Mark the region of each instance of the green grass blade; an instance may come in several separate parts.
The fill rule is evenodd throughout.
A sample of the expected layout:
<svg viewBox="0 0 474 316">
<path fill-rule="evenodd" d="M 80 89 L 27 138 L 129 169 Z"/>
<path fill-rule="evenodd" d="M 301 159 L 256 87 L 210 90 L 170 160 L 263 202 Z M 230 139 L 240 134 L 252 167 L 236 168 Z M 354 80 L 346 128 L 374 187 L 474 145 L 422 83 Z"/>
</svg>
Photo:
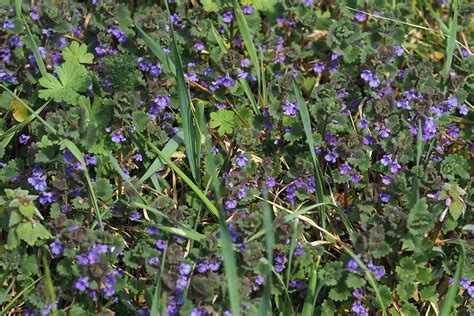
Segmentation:
<svg viewBox="0 0 474 316">
<path fill-rule="evenodd" d="M 151 314 L 149 315 L 159 315 L 159 309 L 161 305 L 160 303 L 161 291 L 161 280 L 165 270 L 165 263 L 167 250 L 167 246 L 166 245 L 161 258 L 161 262 L 160 269 L 155 279 L 155 289 L 151 306 Z"/>
<path fill-rule="evenodd" d="M 293 87 L 295 96 L 298 104 L 299 110 L 300 115 L 302 120 L 304 130 L 311 155 L 313 162 L 315 174 L 316 190 L 316 201 L 321 204 L 324 200 L 323 176 L 317 156 L 316 156 L 312 130 L 311 125 L 311 120 L 309 112 L 301 91 L 293 77 Z M 324 229 L 326 226 L 327 218 L 326 209 L 323 207 L 321 210 L 321 225 Z"/>
<path fill-rule="evenodd" d="M 312 129 L 311 126 L 311 120 L 310 115 L 308 109 L 304 100 L 300 89 L 297 85 L 295 80 L 293 78 L 293 87 L 296 98 L 298 104 L 299 110 L 303 125 L 307 141 L 312 158 L 315 170 L 316 184 L 316 195 L 318 203 L 322 203 L 324 199 L 323 187 L 322 182 L 322 174 L 317 156 L 316 156 Z"/>
<path fill-rule="evenodd" d="M 173 24 L 169 18 L 170 31 L 172 40 L 173 53 L 176 66 L 176 76 L 178 99 L 181 117 L 181 123 L 184 134 L 184 141 L 187 154 L 188 160 L 193 177 L 196 182 L 200 185 L 200 154 L 198 151 L 199 145 L 201 141 L 201 137 L 194 122 L 190 99 L 187 85 L 185 79 L 182 63 L 175 36 Z M 170 12 L 168 6 L 168 2 L 165 2 L 168 14 L 170 17 Z"/>
<path fill-rule="evenodd" d="M 179 145 L 183 143 L 183 134 L 180 130 L 180 132 L 172 137 L 167 143 L 161 152 L 169 157 L 171 157 L 174 152 L 178 149 Z M 140 185 L 144 183 L 148 179 L 152 176 L 160 169 L 161 169 L 164 164 L 163 160 L 159 157 L 157 157 L 150 166 L 140 179 L 138 180 L 137 184 Z"/>
<path fill-rule="evenodd" d="M 257 52 L 246 20 L 241 8 L 237 0 L 232 0 L 233 7 L 236 18 L 236 21 L 241 35 L 247 51 L 251 61 L 255 68 L 258 83 L 260 84 L 261 79 L 260 78 L 261 74 Z"/>
<path fill-rule="evenodd" d="M 317 289 L 316 291 L 317 286 L 318 272 L 321 256 L 318 256 L 317 260 L 316 261 L 313 265 L 311 270 L 309 283 L 308 284 L 307 295 L 306 297 L 303 305 L 302 316 L 310 316 L 314 314 L 314 310 L 315 304 L 317 297 Z"/>
<path fill-rule="evenodd" d="M 263 194 L 264 198 L 263 205 L 263 224 L 266 232 L 265 236 L 266 254 L 267 261 L 271 264 L 273 261 L 273 250 L 275 241 L 274 236 L 273 226 L 272 213 L 270 206 L 267 201 L 268 199 L 268 193 L 265 187 Z M 271 300 L 272 278 L 271 271 L 268 271 L 266 277 L 265 285 L 262 300 L 260 304 L 259 311 L 259 315 L 268 315 L 271 304 Z M 288 271 L 290 269 L 288 266 Z"/>
<path fill-rule="evenodd" d="M 194 241 L 201 242 L 206 238 L 206 236 L 195 231 L 190 230 L 188 229 L 178 228 L 161 225 L 157 225 L 158 228 L 166 232 L 184 237 Z"/>
<path fill-rule="evenodd" d="M 47 260 L 45 255 L 43 255 L 42 258 L 44 268 L 45 272 L 45 280 L 47 291 L 49 297 L 49 301 L 51 305 L 52 313 L 53 316 L 57 316 L 56 306 L 55 308 L 56 302 L 56 297 L 55 295 L 53 281 L 51 276 L 51 272 L 49 268 L 49 264 Z"/>
<path fill-rule="evenodd" d="M 252 106 L 252 108 L 255 114 L 260 114 L 260 111 L 258 107 L 257 102 L 246 79 L 240 77 L 239 82 L 243 89 Z"/>
<path fill-rule="evenodd" d="M 33 287 L 35 285 L 44 277 L 42 276 L 41 276 L 33 282 L 23 289 L 10 300 L 8 304 L 6 304 L 0 312 L 0 315 L 6 315 L 9 310 L 11 309 L 15 302 L 19 299 L 25 294 L 29 292 Z"/>
<path fill-rule="evenodd" d="M 103 227 L 101 211 L 99 206 L 93 185 L 82 153 L 75 144 L 71 141 L 67 139 L 62 139 L 61 142 L 74 156 L 83 166 L 83 172 L 86 178 L 87 186 L 91 201 L 97 217 L 99 223 L 99 227 L 103 230 Z"/>
<path fill-rule="evenodd" d="M 139 34 L 142 38 L 150 51 L 159 59 L 162 66 L 165 72 L 169 75 L 176 76 L 176 69 L 170 57 L 165 53 L 163 49 L 159 43 L 154 41 L 142 28 L 135 24 L 135 26 Z"/>
<path fill-rule="evenodd" d="M 21 1 L 17 0 L 16 2 L 15 0 L 15 9 L 17 18 L 21 19 L 22 23 L 26 30 L 28 36 L 26 41 L 34 56 L 37 65 L 40 72 L 42 76 L 46 76 L 47 72 L 46 67 L 42 58 L 39 52 L 38 47 L 29 27 L 24 18 L 22 14 L 21 5 Z"/>
<path fill-rule="evenodd" d="M 13 279 L 8 287 L 3 292 L 0 296 L 0 305 L 4 303 L 6 300 L 9 294 L 15 283 L 16 279 L 17 278 Z M 2 283 L 3 285 L 3 282 Z"/>
<path fill-rule="evenodd" d="M 226 54 L 228 50 L 229 46 L 228 43 L 226 46 L 226 44 L 220 35 L 215 28 L 212 22 L 210 21 L 209 20 L 210 29 L 211 27 L 211 32 L 213 35 L 222 53 Z"/>
<path fill-rule="evenodd" d="M 260 114 L 259 108 L 258 107 L 257 102 L 253 93 L 251 90 L 250 86 L 246 79 L 240 77 L 239 82 L 240 84 L 250 102 L 252 106 L 252 108 L 255 114 Z M 219 47 L 224 54 L 226 54 L 228 50 L 228 48 L 225 44 L 222 38 L 215 28 L 211 21 L 210 23 L 211 29 L 213 35 Z"/>
<path fill-rule="evenodd" d="M 450 21 L 449 30 L 449 36 L 447 39 L 446 58 L 442 74 L 445 81 L 448 79 L 451 68 L 456 41 L 457 29 L 458 28 L 457 23 L 458 12 L 457 7 L 457 1 L 455 0 L 452 3 L 452 8 L 453 14 Z"/>
<path fill-rule="evenodd" d="M 440 312 L 440 315 L 453 315 L 452 311 L 454 304 L 455 299 L 458 294 L 460 280 L 463 268 L 464 263 L 466 260 L 466 250 L 463 242 L 458 242 L 460 249 L 460 256 L 457 263 L 454 278 L 454 282 L 450 287 L 447 294 Z"/>
<path fill-rule="evenodd" d="M 285 284 L 287 288 L 289 287 L 289 283 L 291 278 L 292 262 L 293 264 L 294 249 L 295 251 L 298 236 L 300 236 L 302 231 L 300 226 L 298 226 L 298 221 L 294 221 L 294 226 L 293 224 L 294 229 L 294 233 L 293 233 L 290 245 L 289 253 L 288 258 L 287 272 L 286 277 L 286 282 Z M 266 230 L 269 228 L 265 228 Z"/>
<path fill-rule="evenodd" d="M 219 225 L 221 234 L 219 240 L 219 244 L 222 250 L 224 259 L 224 269 L 231 309 L 233 315 L 240 315 L 240 293 L 239 295 L 240 288 L 239 286 L 240 282 L 237 271 L 236 260 L 234 254 L 234 248 L 225 218 L 225 213 L 221 202 L 221 196 L 219 178 L 212 151 L 212 147 L 210 141 L 210 136 L 207 132 L 207 127 L 202 129 L 205 137 L 206 156 L 207 160 L 205 164 L 206 166 L 206 171 L 211 179 L 211 183 L 213 187 L 214 195 L 217 202 L 219 214 Z M 203 126 L 207 126 L 205 122 L 203 122 Z"/>
<path fill-rule="evenodd" d="M 151 142 L 146 139 L 141 133 L 137 132 L 135 134 L 139 135 L 140 139 L 148 144 L 152 150 L 156 152 L 166 164 L 168 164 L 177 174 L 196 194 L 206 206 L 212 214 L 219 218 L 220 216 L 218 209 L 216 207 L 189 177 L 174 164 L 169 157 L 168 157 Z"/>
</svg>

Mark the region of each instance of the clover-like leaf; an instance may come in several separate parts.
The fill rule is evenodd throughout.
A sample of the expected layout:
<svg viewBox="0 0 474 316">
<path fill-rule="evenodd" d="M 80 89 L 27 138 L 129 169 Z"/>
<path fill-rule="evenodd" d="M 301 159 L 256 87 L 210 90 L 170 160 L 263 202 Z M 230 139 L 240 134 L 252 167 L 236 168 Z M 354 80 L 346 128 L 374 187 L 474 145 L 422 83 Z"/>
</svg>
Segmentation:
<svg viewBox="0 0 474 316">
<path fill-rule="evenodd" d="M 51 74 L 48 74 L 40 79 L 39 82 L 43 88 L 47 88 L 39 91 L 39 96 L 44 99 L 52 99 L 57 102 L 63 101 L 72 105 L 77 105 L 80 93 L 86 91 L 89 85 L 88 71 L 84 66 L 76 63 L 66 62 L 60 66 L 55 68 L 59 78 L 59 80 Z"/>
<path fill-rule="evenodd" d="M 18 225 L 16 230 L 19 238 L 25 241 L 32 247 L 38 239 L 46 239 L 51 238 L 51 235 L 47 229 L 43 225 L 39 223 L 35 223 L 34 225 L 30 222 L 26 222 Z"/>
<path fill-rule="evenodd" d="M 87 64 L 91 64 L 93 62 L 93 58 L 94 58 L 93 54 L 87 52 L 87 45 L 83 44 L 79 45 L 79 43 L 78 42 L 74 42 L 68 46 L 63 50 L 62 55 L 65 61 L 73 63 Z"/>
<path fill-rule="evenodd" d="M 432 216 L 428 210 L 428 206 L 425 198 L 424 198 L 417 201 L 414 206 L 410 210 L 408 216 L 408 227 L 410 231 L 413 235 L 421 235 L 426 233 L 430 231 L 434 225 L 434 221 Z"/>
<path fill-rule="evenodd" d="M 234 112 L 223 109 L 220 109 L 216 112 L 214 112 L 210 114 L 211 119 L 210 123 L 210 127 L 213 128 L 218 128 L 218 131 L 219 135 L 230 134 L 233 132 L 233 128 L 235 127 L 235 116 Z"/>
</svg>

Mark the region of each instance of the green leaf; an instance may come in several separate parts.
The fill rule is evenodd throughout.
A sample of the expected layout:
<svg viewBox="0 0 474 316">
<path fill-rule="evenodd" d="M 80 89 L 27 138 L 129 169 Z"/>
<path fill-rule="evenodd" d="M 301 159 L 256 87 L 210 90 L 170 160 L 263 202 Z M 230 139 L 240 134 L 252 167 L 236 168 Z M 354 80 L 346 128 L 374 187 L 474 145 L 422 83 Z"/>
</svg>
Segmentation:
<svg viewBox="0 0 474 316">
<path fill-rule="evenodd" d="M 464 212 L 465 208 L 464 204 L 463 203 L 460 199 L 461 198 L 458 198 L 451 202 L 451 203 L 449 206 L 449 210 L 451 215 L 452 215 L 455 220 L 458 220 L 462 213 Z"/>
<path fill-rule="evenodd" d="M 275 10 L 275 6 L 282 1 L 280 0 L 252 0 L 248 2 L 258 11 L 267 11 L 272 12 Z"/>
<path fill-rule="evenodd" d="M 47 239 L 52 237 L 48 230 L 40 223 L 35 223 L 34 225 L 30 222 L 28 222 L 19 224 L 16 230 L 18 237 L 26 242 L 32 247 L 38 239 Z"/>
<path fill-rule="evenodd" d="M 98 198 L 103 201 L 107 201 L 111 199 L 113 195 L 113 188 L 108 179 L 103 179 L 103 178 L 95 181 L 94 185 L 94 189 Z"/>
<path fill-rule="evenodd" d="M 77 105 L 80 95 L 79 93 L 86 91 L 89 85 L 88 70 L 82 65 L 69 62 L 65 62 L 59 67 L 55 68 L 59 78 L 59 80 L 51 74 L 48 74 L 40 79 L 39 82 L 45 89 L 39 90 L 39 96 L 44 99 L 52 99 L 56 102 L 64 101 L 65 102 L 72 105 Z"/>
<path fill-rule="evenodd" d="M 223 109 L 220 109 L 216 112 L 214 112 L 210 114 L 211 119 L 210 123 L 210 127 L 213 128 L 218 128 L 218 132 L 221 136 L 225 134 L 232 134 L 233 130 L 235 126 L 235 116 L 234 112 Z"/>
<path fill-rule="evenodd" d="M 415 204 L 410 210 L 408 216 L 408 228 L 410 232 L 414 235 L 422 235 L 428 232 L 433 228 L 434 222 L 433 218 L 431 214 L 428 210 L 428 206 L 425 198 L 418 200 Z"/>
<path fill-rule="evenodd" d="M 349 274 L 346 280 L 346 286 L 352 289 L 359 288 L 363 287 L 366 283 L 365 279 L 362 278 L 355 274 Z"/>
<path fill-rule="evenodd" d="M 93 58 L 94 58 L 93 54 L 87 52 L 87 45 L 83 44 L 81 44 L 80 46 L 78 42 L 74 42 L 68 46 L 63 50 L 62 55 L 65 61 L 68 62 L 82 64 L 89 64 L 93 63 Z"/>
<path fill-rule="evenodd" d="M 437 303 L 439 298 L 436 288 L 434 285 L 432 285 L 421 289 L 420 293 L 420 297 L 422 301 L 429 301 L 435 303 Z"/>
<path fill-rule="evenodd" d="M 218 12 L 219 10 L 219 6 L 221 5 L 220 1 L 212 0 L 201 0 L 201 3 L 203 7 L 206 12 Z"/>
<path fill-rule="evenodd" d="M 18 207 L 20 208 L 18 208 L 21 213 L 21 214 L 30 219 L 32 218 L 35 213 L 36 207 L 35 208 L 34 204 L 27 204 L 25 205 L 23 204 Z"/>
</svg>

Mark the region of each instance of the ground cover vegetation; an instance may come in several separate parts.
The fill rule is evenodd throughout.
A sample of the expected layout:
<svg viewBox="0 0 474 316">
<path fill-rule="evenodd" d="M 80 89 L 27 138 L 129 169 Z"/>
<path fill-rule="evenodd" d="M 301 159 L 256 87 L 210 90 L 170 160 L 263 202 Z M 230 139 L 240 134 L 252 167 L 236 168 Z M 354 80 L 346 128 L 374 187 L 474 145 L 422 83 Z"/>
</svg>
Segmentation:
<svg viewBox="0 0 474 316">
<path fill-rule="evenodd" d="M 3 0 L 0 11 L 0 315 L 466 315 L 473 312 L 472 300 L 474 296 L 472 187 L 474 59 L 472 49 L 474 7 L 468 1 L 310 0 L 217 0 L 121 1 Z"/>
</svg>

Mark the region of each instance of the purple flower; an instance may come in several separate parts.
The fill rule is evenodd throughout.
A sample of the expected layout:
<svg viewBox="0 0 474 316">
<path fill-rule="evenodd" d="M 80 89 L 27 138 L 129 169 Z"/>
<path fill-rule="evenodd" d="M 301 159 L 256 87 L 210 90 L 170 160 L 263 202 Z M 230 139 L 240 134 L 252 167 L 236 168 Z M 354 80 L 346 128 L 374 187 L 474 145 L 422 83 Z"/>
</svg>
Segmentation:
<svg viewBox="0 0 474 316">
<path fill-rule="evenodd" d="M 269 176 L 267 176 L 265 180 L 266 187 L 269 189 L 275 187 L 276 183 L 275 179 L 273 177 Z"/>
<path fill-rule="evenodd" d="M 112 142 L 116 143 L 120 143 L 126 141 L 126 139 L 123 135 L 121 131 L 114 131 L 113 133 L 112 131 L 111 138 Z"/>
<path fill-rule="evenodd" d="M 400 100 L 396 102 L 396 106 L 399 108 L 401 108 L 405 110 L 410 110 L 411 108 L 410 103 L 408 101 L 404 100 Z"/>
<path fill-rule="evenodd" d="M 345 175 L 349 174 L 349 173 L 352 169 L 352 168 L 346 161 L 344 164 L 339 166 L 339 170 L 341 175 Z"/>
<path fill-rule="evenodd" d="M 23 144 L 27 143 L 30 138 L 30 136 L 23 134 L 21 134 L 19 138 L 19 143 L 22 144 Z"/>
<path fill-rule="evenodd" d="M 149 260 L 149 264 L 152 265 L 156 266 L 160 265 L 160 259 L 157 257 L 153 257 Z"/>
<path fill-rule="evenodd" d="M 381 193 L 380 196 L 381 201 L 385 203 L 388 203 L 391 199 L 391 195 L 387 193 Z"/>
<path fill-rule="evenodd" d="M 371 80 L 372 76 L 372 72 L 369 70 L 364 70 L 361 74 L 361 78 L 365 80 L 363 81 L 367 81 Z"/>
<path fill-rule="evenodd" d="M 246 68 L 250 66 L 251 62 L 248 58 L 243 58 L 245 59 L 242 59 L 241 63 L 241 67 Z"/>
<path fill-rule="evenodd" d="M 390 171 L 393 173 L 398 173 L 401 169 L 401 165 L 395 161 L 391 163 L 390 164 Z"/>
<path fill-rule="evenodd" d="M 148 227 L 146 231 L 149 235 L 153 236 L 154 235 L 158 235 L 160 232 L 160 230 L 156 227 Z"/>
<path fill-rule="evenodd" d="M 228 11 L 223 14 L 223 21 L 228 24 L 229 24 L 233 21 L 234 17 L 231 11 Z"/>
<path fill-rule="evenodd" d="M 399 46 L 394 46 L 393 49 L 396 56 L 402 56 L 404 52 L 403 48 Z"/>
<path fill-rule="evenodd" d="M 212 271 L 216 271 L 220 268 L 220 264 L 215 260 L 213 260 L 213 262 L 212 260 L 210 264 L 209 262 L 209 269 Z"/>
<path fill-rule="evenodd" d="M 196 268 L 199 273 L 204 273 L 209 270 L 209 266 L 207 262 L 208 261 L 198 261 L 196 264 Z"/>
<path fill-rule="evenodd" d="M 178 270 L 179 274 L 185 276 L 183 275 L 188 275 L 191 271 L 191 266 L 189 264 L 181 263 L 182 264 L 178 265 Z"/>
<path fill-rule="evenodd" d="M 376 279 L 379 280 L 385 275 L 385 274 L 384 270 L 382 266 L 378 266 L 374 265 L 372 261 L 370 261 L 367 265 L 368 270 L 373 273 Z"/>
<path fill-rule="evenodd" d="M 82 276 L 77 279 L 74 285 L 74 288 L 81 292 L 86 291 L 89 287 L 89 277 L 87 276 Z"/>
<path fill-rule="evenodd" d="M 235 209 L 237 206 L 237 201 L 232 198 L 230 198 L 226 200 L 225 205 L 226 209 L 229 210 Z"/>
<path fill-rule="evenodd" d="M 367 18 L 366 14 L 362 12 L 358 12 L 355 14 L 355 18 L 358 22 L 362 22 L 366 20 Z"/>
<path fill-rule="evenodd" d="M 451 123 L 453 124 L 448 125 L 447 130 L 448 135 L 452 137 L 453 138 L 458 138 L 459 136 L 460 129 L 457 127 L 455 123 Z"/>
<path fill-rule="evenodd" d="M 16 26 L 15 25 L 12 21 L 7 18 L 6 18 L 3 23 L 3 28 L 6 29 L 12 29 Z"/>
<path fill-rule="evenodd" d="M 127 35 L 118 27 L 116 26 L 112 26 L 107 29 L 108 33 L 113 35 L 117 40 L 120 43 L 122 43 L 126 41 L 127 39 Z"/>
<path fill-rule="evenodd" d="M 250 5 L 243 5 L 242 8 L 242 12 L 246 15 L 250 15 L 254 13 L 254 8 Z"/>
<path fill-rule="evenodd" d="M 119 272 L 115 270 L 111 270 L 105 277 L 103 280 L 104 287 L 103 290 L 105 296 L 108 297 L 114 295 L 115 291 L 115 286 L 117 281 L 116 278 L 119 274 Z"/>
<path fill-rule="evenodd" d="M 336 163 L 336 159 L 338 158 L 338 154 L 334 152 L 328 152 L 324 157 L 325 160 L 332 163 Z"/>
<path fill-rule="evenodd" d="M 164 249 L 166 246 L 166 242 L 163 240 L 157 240 L 155 243 L 155 247 L 160 250 L 164 250 Z"/>
<path fill-rule="evenodd" d="M 28 183 L 32 185 L 36 190 L 41 192 L 45 191 L 45 190 L 47 186 L 46 179 L 46 175 L 44 175 L 42 169 L 38 166 L 33 169 L 31 177 L 27 178 Z"/>
<path fill-rule="evenodd" d="M 369 127 L 370 121 L 365 119 L 360 119 L 358 122 L 358 127 L 362 129 L 367 128 Z"/>
<path fill-rule="evenodd" d="M 51 252 L 55 255 L 61 255 L 64 251 L 64 245 L 59 241 L 57 240 L 55 241 L 49 245 L 50 247 Z"/>
<path fill-rule="evenodd" d="M 356 315 L 361 316 L 369 316 L 368 310 L 367 309 L 361 301 L 357 300 L 353 302 L 352 309 L 352 310 Z"/>
<path fill-rule="evenodd" d="M 141 219 L 142 215 L 140 212 L 136 211 L 132 211 L 129 215 L 130 220 L 135 221 L 137 221 Z"/>
<path fill-rule="evenodd" d="M 8 43 L 9 45 L 15 47 L 23 47 L 24 45 L 24 44 L 19 36 L 15 35 L 13 35 L 9 38 Z"/>
<path fill-rule="evenodd" d="M 386 138 L 390 136 L 390 129 L 389 129 L 384 126 L 376 126 L 375 129 L 381 138 Z"/>
<path fill-rule="evenodd" d="M 352 259 L 349 260 L 346 266 L 346 267 L 350 272 L 355 273 L 360 273 L 360 269 L 359 265 L 356 260 L 352 258 Z M 361 256 L 359 255 L 358 255 L 359 257 Z"/>
<path fill-rule="evenodd" d="M 458 107 L 459 114 L 463 115 L 464 116 L 468 114 L 469 112 L 469 108 L 464 104 L 460 105 Z"/>
<path fill-rule="evenodd" d="M 300 2 L 306 6 L 310 7 L 311 6 L 314 4 L 314 0 L 300 0 Z"/>
<path fill-rule="evenodd" d="M 422 137 L 421 138 L 425 141 L 426 141 L 435 137 L 436 133 L 436 123 L 432 117 L 427 117 L 423 125 Z"/>
<path fill-rule="evenodd" d="M 386 185 L 390 185 L 392 182 L 392 178 L 389 176 L 383 176 L 382 179 L 382 183 Z"/>
<path fill-rule="evenodd" d="M 322 73 L 325 69 L 325 67 L 323 63 L 319 62 L 314 65 L 313 69 L 315 73 Z"/>
<path fill-rule="evenodd" d="M 305 252 L 301 244 L 302 243 L 297 243 L 297 245 L 295 249 L 294 250 L 294 255 L 298 257 L 303 255 Z"/>
<path fill-rule="evenodd" d="M 359 288 L 355 288 L 357 289 L 354 289 L 353 294 L 352 292 L 353 297 L 360 299 L 364 297 L 364 294 L 363 289 Z"/>
<path fill-rule="evenodd" d="M 248 160 L 249 159 L 240 153 L 236 156 L 235 160 L 237 165 L 241 168 L 245 167 L 247 164 Z"/>
<path fill-rule="evenodd" d="M 380 161 L 381 161 L 382 165 L 387 166 L 392 162 L 392 155 L 390 154 L 386 155 L 384 155 Z"/>
<path fill-rule="evenodd" d="M 286 260 L 286 257 L 281 253 L 279 253 L 274 259 L 275 264 L 274 265 L 275 269 L 277 272 L 281 272 L 286 268 L 285 264 Z"/>
<path fill-rule="evenodd" d="M 55 193 L 51 192 L 43 192 L 41 197 L 39 199 L 40 204 L 43 205 L 50 203 L 53 203 L 57 201 L 58 199 L 57 195 Z"/>
<path fill-rule="evenodd" d="M 461 54 L 463 58 L 467 58 L 471 56 L 472 54 L 469 50 L 463 47 L 461 49 Z"/>
<path fill-rule="evenodd" d="M 34 6 L 31 12 L 30 13 L 30 17 L 31 17 L 33 21 L 38 21 L 39 19 L 39 15 L 37 6 Z"/>
<path fill-rule="evenodd" d="M 282 107 L 283 108 L 283 112 L 286 116 L 293 117 L 293 118 L 296 117 L 298 108 L 297 104 L 289 101 L 287 100 L 286 99 Z"/>
<path fill-rule="evenodd" d="M 194 44 L 194 48 L 198 51 L 200 52 L 201 51 L 205 49 L 205 45 L 203 41 L 201 40 L 197 40 Z"/>
<path fill-rule="evenodd" d="M 363 178 L 362 177 L 358 172 L 355 172 L 351 173 L 351 181 L 355 183 L 361 182 L 359 181 Z"/>
<path fill-rule="evenodd" d="M 149 72 L 151 76 L 156 77 L 158 77 L 162 72 L 161 64 L 159 63 L 156 64 L 151 66 L 150 67 Z"/>
</svg>

